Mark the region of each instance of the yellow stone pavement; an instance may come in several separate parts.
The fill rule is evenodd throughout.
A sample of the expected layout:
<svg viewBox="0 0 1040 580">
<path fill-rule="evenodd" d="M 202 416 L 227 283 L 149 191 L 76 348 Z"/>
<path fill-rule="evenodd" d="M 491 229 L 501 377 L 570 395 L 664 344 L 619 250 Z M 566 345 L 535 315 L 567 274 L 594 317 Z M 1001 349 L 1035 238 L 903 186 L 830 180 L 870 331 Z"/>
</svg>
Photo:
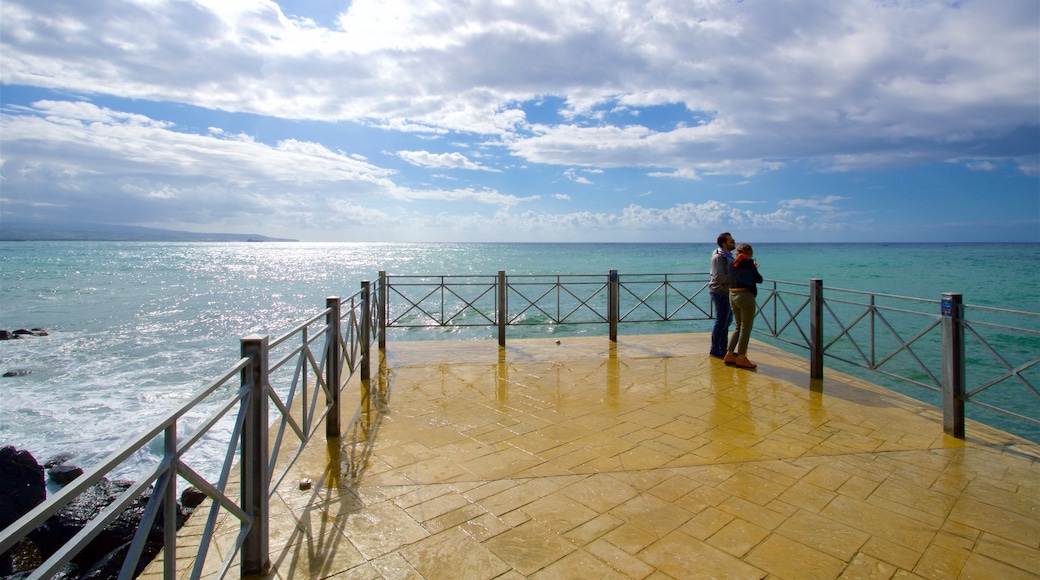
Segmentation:
<svg viewBox="0 0 1040 580">
<path fill-rule="evenodd" d="M 739 370 L 707 356 L 708 334 L 621 336 L 615 346 L 605 337 L 511 340 L 503 350 L 493 341 L 390 342 L 385 355 L 385 378 L 371 380 L 375 395 L 355 426 L 337 444 L 312 443 L 279 488 L 272 505 L 272 578 L 397 578 L 464 579 L 519 578 L 1036 578 L 1040 567 L 1040 446 L 969 421 L 965 442 L 943 435 L 940 410 L 827 368 L 823 381 L 811 381 L 806 360 L 754 341 L 749 351 L 758 371 Z M 304 477 L 315 482 L 310 490 L 299 489 Z"/>
</svg>

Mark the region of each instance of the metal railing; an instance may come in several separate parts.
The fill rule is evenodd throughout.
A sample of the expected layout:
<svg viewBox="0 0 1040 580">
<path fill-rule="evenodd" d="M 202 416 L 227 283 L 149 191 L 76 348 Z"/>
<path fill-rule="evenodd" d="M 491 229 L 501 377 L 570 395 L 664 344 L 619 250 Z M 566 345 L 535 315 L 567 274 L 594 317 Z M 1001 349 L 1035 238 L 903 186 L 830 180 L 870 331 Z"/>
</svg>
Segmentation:
<svg viewBox="0 0 1040 580">
<path fill-rule="evenodd" d="M 471 327 L 497 327 L 499 344 L 505 344 L 506 327 L 607 324 L 612 339 L 616 339 L 618 323 L 688 322 L 712 319 L 711 303 L 707 288 L 707 274 L 699 273 L 618 275 L 614 270 L 605 275 L 510 275 L 500 270 L 496 276 L 389 276 L 380 271 L 380 286 L 387 289 L 387 310 L 384 317 L 386 328 Z"/>
<path fill-rule="evenodd" d="M 824 290 L 822 280 L 813 280 L 808 284 L 772 281 L 759 286 L 758 331 L 785 344 L 808 350 L 812 377 L 822 378 L 824 356 L 933 393 L 933 401 L 944 410 L 944 431 L 953 436 L 964 437 L 964 404 L 1040 429 L 1040 415 L 1033 404 L 1033 415 L 1024 414 L 1021 401 L 1040 402 L 1036 379 L 1040 374 L 1040 313 L 1035 313 L 963 304 L 961 294 L 945 293 L 935 300 L 833 288 Z"/>
<path fill-rule="evenodd" d="M 507 327 L 606 324 L 610 338 L 616 341 L 619 324 L 637 331 L 664 321 L 685 333 L 714 318 L 705 273 L 620 275 L 614 270 L 604 275 L 465 276 L 388 276 L 382 271 L 374 288 L 364 281 L 360 292 L 346 299 L 328 298 L 324 310 L 277 338 L 253 335 L 241 339 L 241 358 L 222 375 L 148 431 L 142 433 L 0 533 L 0 554 L 10 549 L 63 508 L 157 438 L 162 440 L 163 457 L 74 537 L 34 571 L 31 578 L 53 577 L 133 502 L 151 492 L 142 521 L 125 558 L 119 577 L 132 578 L 141 565 L 146 541 L 154 522 L 162 520 L 164 577 L 179 577 L 176 535 L 177 484 L 195 486 L 210 499 L 189 577 L 224 577 L 237 562 L 243 576 L 269 572 L 269 500 L 307 444 L 324 429 L 327 441 L 346 433 L 349 475 L 358 478 L 386 403 L 385 368 L 381 365 L 376 389 L 371 386 L 371 342 L 384 349 L 388 329 L 494 327 L 504 347 Z M 1040 314 L 964 305 L 955 293 L 931 300 L 829 288 L 814 279 L 809 284 L 769 281 L 759 286 L 756 334 L 809 352 L 810 376 L 822 379 L 824 357 L 916 385 L 942 398 L 945 432 L 963 438 L 965 402 L 1040 427 L 1040 420 L 1021 408 L 1022 395 L 1007 395 L 1009 385 L 1018 387 L 1028 401 L 1040 400 L 1033 376 L 1040 367 Z M 219 424 L 229 429 L 223 463 L 215 476 L 204 475 L 193 466 L 192 452 L 203 441 L 211 439 Z M 359 376 L 362 387 L 355 414 L 345 430 L 340 422 L 345 386 L 352 376 Z M 209 562 L 215 534 L 228 530 L 225 520 L 238 523 L 234 543 L 219 562 Z"/>
<path fill-rule="evenodd" d="M 959 294 L 944 294 L 941 299 L 924 299 L 828 287 L 825 297 L 822 280 L 813 279 L 808 284 L 769 280 L 759 286 L 755 333 L 791 347 L 807 349 L 811 378 L 822 379 L 825 358 L 925 389 L 939 397 L 933 402 L 944 409 L 944 430 L 955 437 L 964 437 L 965 403 L 1040 429 L 1040 411 L 1030 416 L 1017 409 L 1022 400 L 1040 402 L 1040 393 L 1031 374 L 1040 364 L 1040 314 L 963 305 Z M 507 327 L 607 324 L 610 340 L 617 340 L 618 324 L 631 323 L 635 329 L 646 323 L 711 321 L 713 317 L 706 273 L 620 275 L 615 269 L 604 275 L 508 275 L 502 270 L 495 276 L 389 276 L 380 271 L 380 284 L 388 294 L 383 315 L 387 328 L 452 327 L 497 327 L 499 345 L 505 345 Z"/>
<path fill-rule="evenodd" d="M 345 299 L 327 298 L 326 309 L 273 340 L 256 334 L 241 338 L 241 358 L 217 379 L 148 430 L 140 434 L 0 532 L 0 555 L 17 546 L 56 514 L 115 471 L 131 456 L 148 454 L 154 439 L 162 439 L 162 456 L 154 466 L 137 475 L 136 481 L 54 553 L 43 554 L 44 561 L 31 572 L 30 578 L 50 578 L 58 574 L 133 503 L 147 499 L 141 522 L 124 558 L 119 578 L 133 578 L 146 564 L 145 545 L 157 524 L 163 532 L 162 561 L 165 578 L 183 577 L 177 569 L 178 486 L 194 486 L 209 498 L 191 517 L 206 518 L 189 577 L 224 577 L 236 562 L 242 575 L 267 574 L 269 566 L 269 500 L 309 441 L 320 433 L 323 422 L 326 439 L 339 438 L 343 387 L 357 371 L 366 384 L 370 374 L 369 355 L 376 328 L 369 283 L 364 281 L 360 292 Z M 212 444 L 215 432 L 226 429 L 231 433 L 218 444 L 225 446 L 224 461 L 215 475 L 204 475 L 193 454 L 203 441 Z M 227 529 L 226 516 L 238 522 L 236 539 L 219 562 L 210 562 L 214 535 Z M 352 422 L 359 422 L 365 403 L 362 399 Z"/>
</svg>

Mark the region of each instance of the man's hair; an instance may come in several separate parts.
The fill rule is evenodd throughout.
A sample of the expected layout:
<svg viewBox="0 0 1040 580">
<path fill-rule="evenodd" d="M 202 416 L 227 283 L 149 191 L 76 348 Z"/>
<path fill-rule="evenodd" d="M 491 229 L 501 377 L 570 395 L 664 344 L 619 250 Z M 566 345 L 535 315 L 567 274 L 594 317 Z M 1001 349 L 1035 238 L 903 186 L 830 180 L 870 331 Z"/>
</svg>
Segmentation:
<svg viewBox="0 0 1040 580">
<path fill-rule="evenodd" d="M 724 232 L 720 234 L 719 235 L 717 239 L 717 246 L 722 247 L 724 242 L 732 235 L 728 232 Z"/>
</svg>

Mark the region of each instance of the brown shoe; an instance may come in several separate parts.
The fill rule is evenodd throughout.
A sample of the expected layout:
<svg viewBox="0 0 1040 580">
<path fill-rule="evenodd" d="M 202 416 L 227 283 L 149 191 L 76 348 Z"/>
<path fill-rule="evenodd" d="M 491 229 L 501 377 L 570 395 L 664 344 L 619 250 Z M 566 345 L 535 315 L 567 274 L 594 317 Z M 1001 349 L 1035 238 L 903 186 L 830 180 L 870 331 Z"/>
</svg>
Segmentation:
<svg viewBox="0 0 1040 580">
<path fill-rule="evenodd" d="M 724 359 L 724 363 L 727 365 L 735 365 L 737 360 L 735 353 L 731 352 L 726 352 Z"/>
<path fill-rule="evenodd" d="M 758 368 L 756 364 L 751 362 L 745 355 L 737 355 L 734 363 L 736 367 L 742 368 L 753 369 Z"/>
</svg>

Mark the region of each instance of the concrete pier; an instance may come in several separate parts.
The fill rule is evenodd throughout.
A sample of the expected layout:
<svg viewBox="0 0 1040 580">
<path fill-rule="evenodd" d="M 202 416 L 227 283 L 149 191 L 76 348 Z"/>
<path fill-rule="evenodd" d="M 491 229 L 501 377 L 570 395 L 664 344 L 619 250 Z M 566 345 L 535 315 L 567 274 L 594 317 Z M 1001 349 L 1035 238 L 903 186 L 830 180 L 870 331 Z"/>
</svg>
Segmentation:
<svg viewBox="0 0 1040 580">
<path fill-rule="evenodd" d="M 748 356 L 759 365 L 757 371 L 738 370 L 708 356 L 708 334 L 621 336 L 615 345 L 605 337 L 511 340 L 505 348 L 489 341 L 389 342 L 385 359 L 385 382 L 373 368 L 371 410 L 356 429 L 347 428 L 338 442 L 314 441 L 279 488 L 271 504 L 271 578 L 708 578 L 1035 578 L 1040 568 L 1040 446 L 969 421 L 964 441 L 944 435 L 941 410 L 830 369 L 823 380 L 812 380 L 808 361 L 754 341 Z M 224 551 L 238 530 L 230 525 L 213 547 Z M 190 539 L 198 517 L 180 532 Z M 155 561 L 146 576 L 162 570 Z"/>
</svg>

